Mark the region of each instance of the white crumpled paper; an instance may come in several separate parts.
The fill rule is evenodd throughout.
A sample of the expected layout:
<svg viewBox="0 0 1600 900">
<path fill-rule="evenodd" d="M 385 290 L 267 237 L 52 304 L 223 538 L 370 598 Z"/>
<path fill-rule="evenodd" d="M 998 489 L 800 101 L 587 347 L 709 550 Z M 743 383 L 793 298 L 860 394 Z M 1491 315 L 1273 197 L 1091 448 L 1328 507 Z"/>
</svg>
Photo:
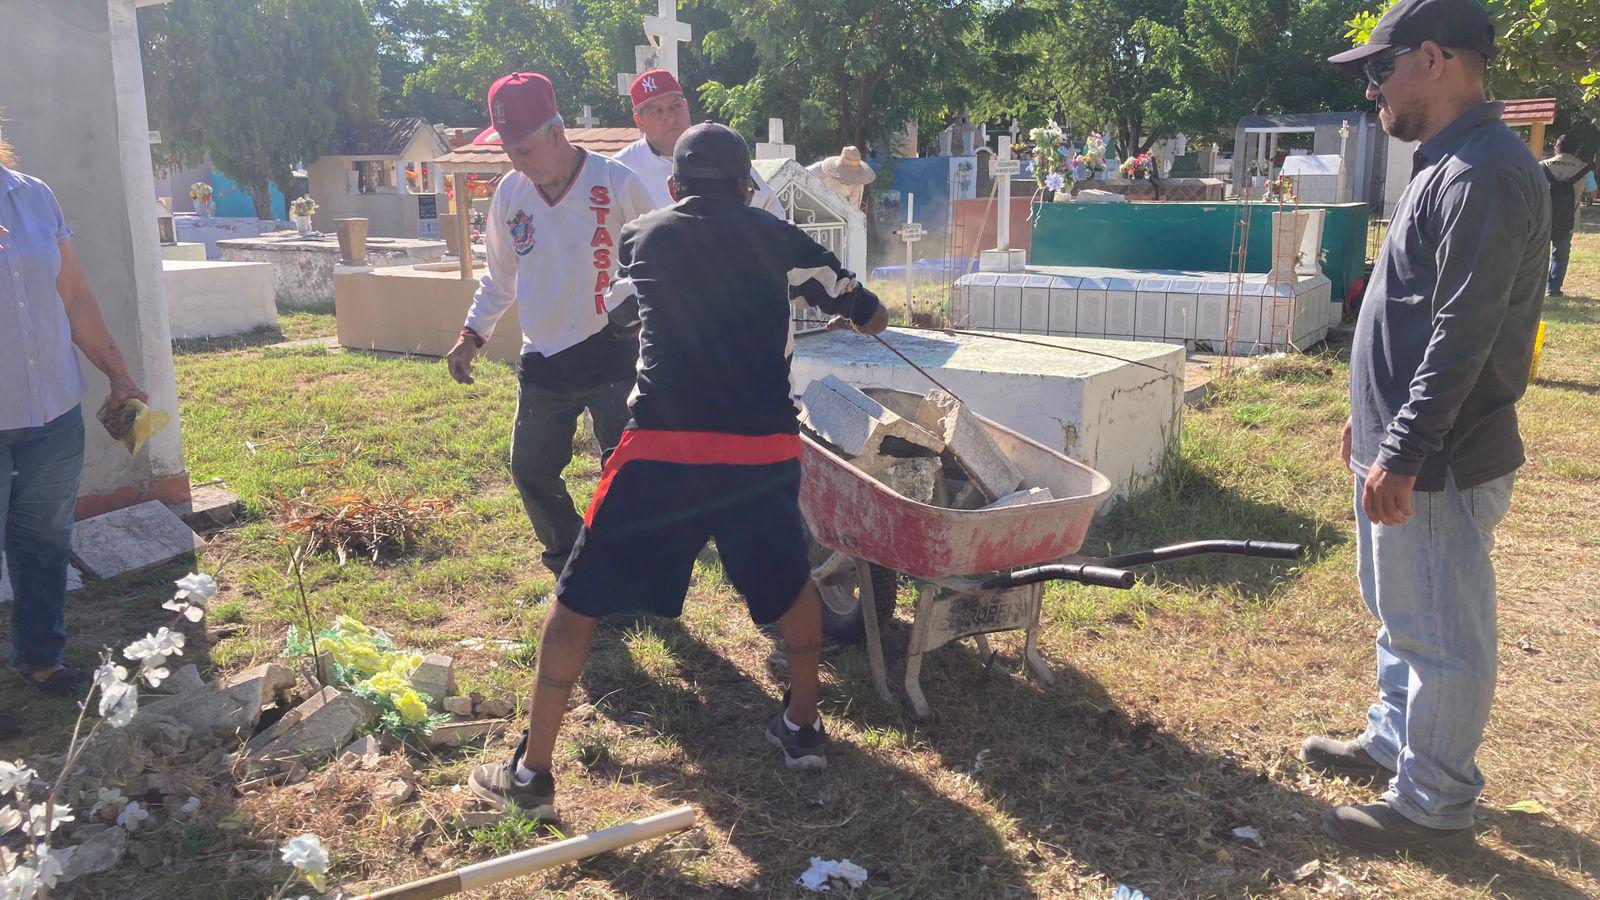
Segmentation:
<svg viewBox="0 0 1600 900">
<path fill-rule="evenodd" d="M 812 857 L 809 868 L 796 881 L 808 890 L 823 892 L 832 890 L 830 882 L 836 880 L 843 882 L 852 888 L 860 887 L 868 877 L 867 870 L 846 860 L 825 860 L 819 857 Z"/>
</svg>

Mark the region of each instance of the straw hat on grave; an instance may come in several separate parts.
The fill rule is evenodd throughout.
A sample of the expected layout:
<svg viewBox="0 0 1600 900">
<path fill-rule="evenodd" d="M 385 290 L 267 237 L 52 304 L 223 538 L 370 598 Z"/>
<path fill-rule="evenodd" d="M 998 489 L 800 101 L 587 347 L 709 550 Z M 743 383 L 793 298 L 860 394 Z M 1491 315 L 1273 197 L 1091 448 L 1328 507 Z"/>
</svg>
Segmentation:
<svg viewBox="0 0 1600 900">
<path fill-rule="evenodd" d="M 822 171 L 830 178 L 842 184 L 853 186 L 867 185 L 875 181 L 876 173 L 872 168 L 864 163 L 859 149 L 854 146 L 844 146 L 839 155 L 825 158 L 821 164 Z"/>
</svg>

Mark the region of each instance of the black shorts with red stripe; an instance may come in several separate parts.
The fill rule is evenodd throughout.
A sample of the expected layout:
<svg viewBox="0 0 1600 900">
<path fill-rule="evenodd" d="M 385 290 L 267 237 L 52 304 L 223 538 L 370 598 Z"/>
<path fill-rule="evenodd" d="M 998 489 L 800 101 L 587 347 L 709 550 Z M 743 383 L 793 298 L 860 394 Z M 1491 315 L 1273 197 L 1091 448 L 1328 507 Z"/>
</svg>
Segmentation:
<svg viewBox="0 0 1600 900">
<path fill-rule="evenodd" d="M 645 612 L 667 617 L 680 616 L 696 558 L 709 539 L 715 539 L 727 578 L 745 599 L 753 622 L 770 625 L 787 612 L 811 573 L 798 499 L 800 483 L 799 438 L 788 434 L 754 436 L 630 429 L 607 459 L 583 528 L 555 590 L 558 602 L 583 615 L 599 617 L 616 613 Z"/>
</svg>

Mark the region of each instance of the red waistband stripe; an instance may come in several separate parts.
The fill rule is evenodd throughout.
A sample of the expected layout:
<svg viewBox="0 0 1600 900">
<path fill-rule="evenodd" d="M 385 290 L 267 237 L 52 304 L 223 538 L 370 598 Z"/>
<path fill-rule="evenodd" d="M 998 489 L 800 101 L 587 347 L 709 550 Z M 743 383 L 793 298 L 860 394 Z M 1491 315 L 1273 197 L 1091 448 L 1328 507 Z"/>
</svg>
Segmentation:
<svg viewBox="0 0 1600 900">
<path fill-rule="evenodd" d="M 742 435 L 722 433 L 631 429 L 624 431 L 618 445 L 605 462 L 600 480 L 585 516 L 585 525 L 590 527 L 616 473 L 629 461 L 643 460 L 692 465 L 769 465 L 801 458 L 801 444 L 798 434 Z"/>
</svg>

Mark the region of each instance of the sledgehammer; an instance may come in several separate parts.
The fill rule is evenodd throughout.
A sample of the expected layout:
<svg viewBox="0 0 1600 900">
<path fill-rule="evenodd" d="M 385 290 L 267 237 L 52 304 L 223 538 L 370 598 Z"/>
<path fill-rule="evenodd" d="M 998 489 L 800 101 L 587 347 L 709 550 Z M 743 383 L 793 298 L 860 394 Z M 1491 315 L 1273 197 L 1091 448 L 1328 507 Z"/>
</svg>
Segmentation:
<svg viewBox="0 0 1600 900">
<path fill-rule="evenodd" d="M 684 805 L 661 813 L 543 846 L 476 863 L 459 869 L 365 895 L 359 900 L 427 900 L 451 896 L 464 891 L 478 889 L 540 870 L 554 867 L 626 846 L 688 829 L 697 822 L 694 807 Z"/>
</svg>

